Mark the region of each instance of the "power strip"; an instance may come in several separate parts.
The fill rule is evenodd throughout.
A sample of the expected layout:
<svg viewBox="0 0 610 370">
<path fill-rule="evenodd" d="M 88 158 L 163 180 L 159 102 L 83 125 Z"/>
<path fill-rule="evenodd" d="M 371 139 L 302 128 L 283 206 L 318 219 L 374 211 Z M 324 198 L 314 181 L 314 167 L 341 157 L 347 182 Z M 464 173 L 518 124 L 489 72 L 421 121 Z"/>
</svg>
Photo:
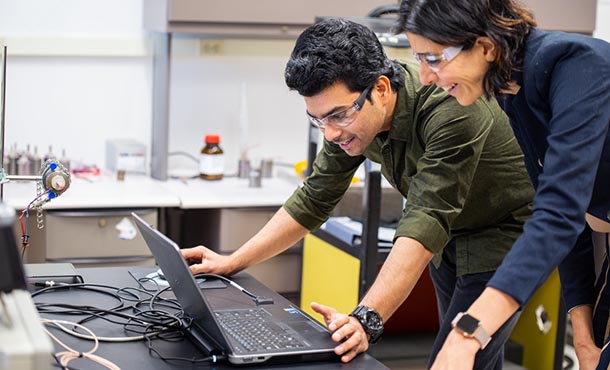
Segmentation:
<svg viewBox="0 0 610 370">
<path fill-rule="evenodd" d="M 0 370 L 46 370 L 52 368 L 52 358 L 53 346 L 48 336 L 43 330 L 39 315 L 35 307 L 29 292 L 24 290 L 14 290 L 9 293 L 0 292 Z"/>
</svg>

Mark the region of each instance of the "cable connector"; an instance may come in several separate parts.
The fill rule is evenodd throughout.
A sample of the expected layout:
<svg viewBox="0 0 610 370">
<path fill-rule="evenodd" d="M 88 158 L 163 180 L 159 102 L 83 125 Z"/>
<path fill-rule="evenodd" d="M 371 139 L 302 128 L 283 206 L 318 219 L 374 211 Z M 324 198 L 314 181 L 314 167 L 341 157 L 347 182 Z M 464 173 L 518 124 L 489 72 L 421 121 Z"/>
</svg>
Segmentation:
<svg viewBox="0 0 610 370">
<path fill-rule="evenodd" d="M 260 305 L 269 305 L 274 303 L 274 300 L 271 298 L 266 297 L 262 296 L 257 296 L 254 298 L 254 302 L 255 302 L 257 306 Z"/>
</svg>

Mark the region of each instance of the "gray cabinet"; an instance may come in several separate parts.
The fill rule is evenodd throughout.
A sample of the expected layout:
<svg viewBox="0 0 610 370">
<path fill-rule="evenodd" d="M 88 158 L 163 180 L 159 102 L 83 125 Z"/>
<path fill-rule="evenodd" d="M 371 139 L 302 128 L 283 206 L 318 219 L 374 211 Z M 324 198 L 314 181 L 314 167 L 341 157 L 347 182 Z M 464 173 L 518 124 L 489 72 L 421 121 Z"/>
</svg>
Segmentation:
<svg viewBox="0 0 610 370">
<path fill-rule="evenodd" d="M 35 221 L 35 213 L 31 212 L 29 227 L 31 236 L 30 240 L 31 244 L 26 255 L 26 262 L 31 263 L 56 262 L 69 262 L 81 267 L 132 265 L 154 265 L 154 259 L 139 232 L 133 239 L 122 240 L 115 226 L 125 218 L 131 221 L 130 212 L 136 212 L 148 222 L 157 228 L 157 208 L 146 209 L 53 210 L 45 211 L 44 218 L 44 229 L 37 229 Z"/>
<path fill-rule="evenodd" d="M 246 207 L 242 208 L 177 209 L 167 209 L 167 235 L 178 243 L 182 248 L 193 247 L 197 245 L 203 245 L 221 254 L 228 255 L 237 249 L 258 232 L 271 218 L 277 211 L 279 207 Z M 269 287 L 289 297 L 299 296 L 301 279 L 302 243 L 298 243 L 284 252 L 268 260 L 247 269 L 246 271 Z"/>
</svg>

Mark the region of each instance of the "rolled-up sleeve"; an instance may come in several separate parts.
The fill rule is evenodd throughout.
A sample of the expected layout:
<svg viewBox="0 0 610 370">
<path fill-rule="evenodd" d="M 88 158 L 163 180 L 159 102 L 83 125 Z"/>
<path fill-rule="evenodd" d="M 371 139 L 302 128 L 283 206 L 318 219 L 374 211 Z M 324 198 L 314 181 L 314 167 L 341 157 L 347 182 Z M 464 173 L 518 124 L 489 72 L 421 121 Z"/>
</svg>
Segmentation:
<svg viewBox="0 0 610 370">
<path fill-rule="evenodd" d="M 325 140 L 322 150 L 318 154 L 313 164 L 313 172 L 282 206 L 300 225 L 311 231 L 316 229 L 327 220 L 337 204 L 342 198 L 351 183 L 351 179 L 361 163 L 365 160 L 364 156 L 351 157 L 336 145 Z"/>
</svg>

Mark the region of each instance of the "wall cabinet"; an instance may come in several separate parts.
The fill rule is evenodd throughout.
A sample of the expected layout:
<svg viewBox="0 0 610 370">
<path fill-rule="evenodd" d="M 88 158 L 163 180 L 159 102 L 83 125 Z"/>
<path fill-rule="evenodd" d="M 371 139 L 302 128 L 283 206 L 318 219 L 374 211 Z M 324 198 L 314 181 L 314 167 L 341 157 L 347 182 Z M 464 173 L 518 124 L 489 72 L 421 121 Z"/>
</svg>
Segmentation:
<svg viewBox="0 0 610 370">
<path fill-rule="evenodd" d="M 525 0 L 524 3 L 531 8 L 536 18 L 539 28 L 550 30 L 558 30 L 572 32 L 577 32 L 587 34 L 592 34 L 595 29 L 597 0 L 584 0 L 580 1 L 562 0 L 549 1 L 547 0 Z"/>
<path fill-rule="evenodd" d="M 224 37 L 297 37 L 304 28 L 313 23 L 317 16 L 365 16 L 376 7 L 398 2 L 385 0 L 340 0 L 336 1 L 316 0 L 260 0 L 256 1 L 248 0 L 148 0 L 144 3 L 144 26 L 146 30 L 168 33 L 180 33 L 203 34 L 207 36 Z"/>
</svg>

